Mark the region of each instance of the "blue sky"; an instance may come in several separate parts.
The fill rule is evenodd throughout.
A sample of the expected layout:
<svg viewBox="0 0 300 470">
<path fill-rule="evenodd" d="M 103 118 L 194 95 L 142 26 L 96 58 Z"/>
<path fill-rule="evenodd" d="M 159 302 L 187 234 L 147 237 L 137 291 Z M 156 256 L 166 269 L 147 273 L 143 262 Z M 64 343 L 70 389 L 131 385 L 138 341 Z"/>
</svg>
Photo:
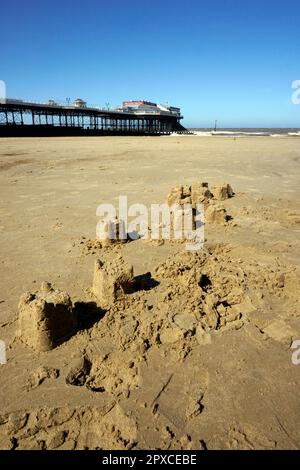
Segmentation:
<svg viewBox="0 0 300 470">
<path fill-rule="evenodd" d="M 37 100 L 75 98 L 80 97 L 93 104 L 103 105 L 108 101 L 112 107 L 127 99 L 148 99 L 180 106 L 185 117 L 184 124 L 188 126 L 211 127 L 216 118 L 221 127 L 300 127 L 300 107 L 291 103 L 291 82 L 300 78 L 300 0 L 285 1 L 269 0 L 217 0 L 211 1 L 183 0 L 105 0 L 11 0 L 1 4 L 0 13 L 2 45 L 0 67 L 0 79 L 5 80 L 9 97 Z"/>
</svg>

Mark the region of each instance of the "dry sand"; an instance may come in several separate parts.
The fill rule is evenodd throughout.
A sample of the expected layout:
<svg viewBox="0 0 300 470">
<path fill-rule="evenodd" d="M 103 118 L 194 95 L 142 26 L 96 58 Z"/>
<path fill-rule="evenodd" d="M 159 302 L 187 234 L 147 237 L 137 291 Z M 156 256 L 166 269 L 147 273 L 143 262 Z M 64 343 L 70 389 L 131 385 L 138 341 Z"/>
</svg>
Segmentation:
<svg viewBox="0 0 300 470">
<path fill-rule="evenodd" d="M 299 275 L 300 255 L 299 138 L 210 138 L 190 137 L 121 137 L 0 139 L 1 210 L 0 215 L 1 256 L 0 337 L 7 345 L 7 364 L 1 365 L 0 416 L 0 448 L 25 449 L 283 449 L 300 449 L 300 365 L 292 365 L 291 342 L 300 338 Z M 190 184 L 195 181 L 207 181 L 211 185 L 226 181 L 234 188 L 235 196 L 223 202 L 232 219 L 225 225 L 206 225 L 204 250 L 194 253 L 186 252 L 183 244 L 138 241 L 103 249 L 95 242 L 96 208 L 102 202 L 116 203 L 119 195 L 127 195 L 130 203 L 138 202 L 146 204 L 165 202 L 169 190 L 177 184 Z M 18 337 L 18 303 L 22 292 L 36 292 L 44 280 L 71 296 L 78 320 L 78 332 L 53 350 L 36 352 Z M 120 256 L 132 265 L 136 276 L 152 272 L 140 289 L 115 302 L 109 309 L 102 309 L 91 291 L 95 259 L 114 261 Z"/>
</svg>

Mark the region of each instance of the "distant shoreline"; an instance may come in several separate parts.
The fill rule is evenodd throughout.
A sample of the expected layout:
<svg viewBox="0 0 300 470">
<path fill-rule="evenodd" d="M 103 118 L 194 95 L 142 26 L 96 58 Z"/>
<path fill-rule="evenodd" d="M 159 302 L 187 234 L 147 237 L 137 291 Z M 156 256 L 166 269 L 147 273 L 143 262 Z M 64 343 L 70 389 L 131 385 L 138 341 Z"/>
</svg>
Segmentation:
<svg viewBox="0 0 300 470">
<path fill-rule="evenodd" d="M 216 131 L 212 129 L 208 128 L 188 128 L 188 130 L 192 132 L 196 135 L 205 137 L 208 136 L 221 136 L 236 137 L 261 136 L 280 137 L 284 136 L 291 137 L 300 137 L 300 132 L 299 128 L 221 128 Z"/>
</svg>

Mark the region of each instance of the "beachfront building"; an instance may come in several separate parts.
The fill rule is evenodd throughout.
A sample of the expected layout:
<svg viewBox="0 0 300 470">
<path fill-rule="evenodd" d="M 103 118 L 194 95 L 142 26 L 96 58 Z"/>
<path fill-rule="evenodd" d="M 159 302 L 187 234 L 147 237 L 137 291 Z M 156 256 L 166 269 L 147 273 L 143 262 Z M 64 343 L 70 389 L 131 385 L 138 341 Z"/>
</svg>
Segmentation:
<svg viewBox="0 0 300 470">
<path fill-rule="evenodd" d="M 182 118 L 180 108 L 176 107 L 169 106 L 167 105 L 157 104 L 153 102 L 142 100 L 137 100 L 135 101 L 124 101 L 118 109 L 125 112 L 132 112 L 136 114 L 161 114 L 177 116 L 178 118 Z"/>
</svg>

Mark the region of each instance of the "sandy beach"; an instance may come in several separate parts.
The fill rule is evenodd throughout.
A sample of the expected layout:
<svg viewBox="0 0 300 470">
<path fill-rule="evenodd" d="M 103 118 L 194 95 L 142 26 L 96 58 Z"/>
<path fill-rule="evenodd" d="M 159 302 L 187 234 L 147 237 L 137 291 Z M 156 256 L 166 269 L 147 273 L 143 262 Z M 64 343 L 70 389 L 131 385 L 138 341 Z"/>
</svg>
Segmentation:
<svg viewBox="0 0 300 470">
<path fill-rule="evenodd" d="M 299 180 L 300 149 L 298 137 L 201 137 L 197 136 L 125 137 L 6 138 L 0 139 L 0 230 L 2 274 L 0 278 L 0 339 L 6 343 L 7 364 L 1 365 L 0 406 L 0 448 L 12 449 L 300 449 L 300 366 L 292 363 L 292 342 L 300 339 L 299 276 L 300 258 L 300 203 Z M 186 252 L 184 244 L 173 242 L 156 243 L 142 239 L 105 248 L 96 243 L 97 206 L 102 203 L 117 204 L 119 195 L 127 195 L 129 203 L 164 203 L 171 187 L 207 181 L 210 186 L 229 182 L 235 195 L 221 202 L 231 219 L 225 224 L 206 224 L 204 250 L 194 253 Z M 69 294 L 79 320 L 77 331 L 59 346 L 49 351 L 36 352 L 17 335 L 19 318 L 18 303 L 23 292 L 36 293 L 44 281 Z M 134 268 L 135 277 L 151 273 L 151 281 L 108 308 L 102 308 L 92 291 L 94 260 L 116 261 L 121 258 Z M 217 315 L 216 323 L 211 322 L 210 311 Z M 199 324 L 207 328 L 199 333 Z"/>
</svg>

